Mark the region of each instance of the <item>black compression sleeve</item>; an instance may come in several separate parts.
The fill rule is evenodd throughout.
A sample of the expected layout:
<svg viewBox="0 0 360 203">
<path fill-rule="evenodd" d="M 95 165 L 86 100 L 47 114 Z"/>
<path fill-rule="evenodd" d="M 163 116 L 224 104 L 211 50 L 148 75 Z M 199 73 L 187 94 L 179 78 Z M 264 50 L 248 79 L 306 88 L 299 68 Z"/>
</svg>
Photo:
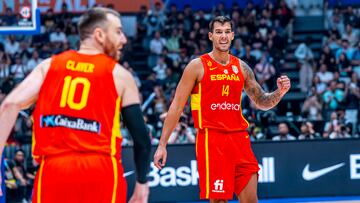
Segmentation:
<svg viewBox="0 0 360 203">
<path fill-rule="evenodd" d="M 122 114 L 124 123 L 128 129 L 133 139 L 134 143 L 134 157 L 137 176 L 137 181 L 141 183 L 147 182 L 147 175 L 149 171 L 150 163 L 150 155 L 151 147 L 150 138 L 144 122 L 143 115 L 140 108 L 140 104 L 136 104 L 128 106 L 122 108 Z"/>
</svg>

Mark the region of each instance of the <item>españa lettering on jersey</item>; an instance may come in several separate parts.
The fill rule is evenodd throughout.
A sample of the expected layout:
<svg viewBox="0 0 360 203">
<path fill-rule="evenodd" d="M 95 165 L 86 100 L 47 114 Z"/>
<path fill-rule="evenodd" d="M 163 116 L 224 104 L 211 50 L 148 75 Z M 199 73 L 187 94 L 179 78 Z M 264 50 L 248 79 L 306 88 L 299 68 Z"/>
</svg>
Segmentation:
<svg viewBox="0 0 360 203">
<path fill-rule="evenodd" d="M 196 85 L 192 91 L 191 98 L 191 107 L 194 120 L 194 124 L 196 128 L 205 129 L 203 128 L 216 129 L 226 131 L 242 131 L 246 130 L 249 124 L 242 114 L 241 102 L 242 96 L 242 92 L 244 85 L 244 79 L 242 73 L 239 59 L 234 56 L 230 55 L 230 60 L 228 64 L 224 66 L 218 63 L 207 54 L 200 56 L 200 57 L 204 71 L 203 79 Z"/>
<path fill-rule="evenodd" d="M 50 67 L 40 91 L 36 107 L 33 113 L 34 121 L 33 155 L 36 157 L 58 154 L 68 152 L 87 152 L 107 154 L 120 158 L 121 135 L 120 132 L 120 100 L 115 87 L 112 73 L 116 63 L 113 59 L 103 54 L 99 54 L 95 56 L 81 54 L 75 51 L 68 51 L 52 57 Z"/>
<path fill-rule="evenodd" d="M 234 81 L 240 81 L 240 79 L 238 75 L 232 74 L 231 75 L 225 74 L 217 74 L 215 75 L 210 75 L 211 81 L 223 80 Z"/>
</svg>

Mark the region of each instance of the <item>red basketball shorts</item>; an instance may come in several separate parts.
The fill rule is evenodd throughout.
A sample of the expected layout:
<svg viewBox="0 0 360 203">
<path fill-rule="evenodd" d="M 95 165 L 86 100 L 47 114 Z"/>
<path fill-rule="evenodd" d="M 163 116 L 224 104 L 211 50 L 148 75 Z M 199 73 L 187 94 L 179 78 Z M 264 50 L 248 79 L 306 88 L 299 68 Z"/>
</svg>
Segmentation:
<svg viewBox="0 0 360 203">
<path fill-rule="evenodd" d="M 238 196 L 246 185 L 253 174 L 259 171 L 258 163 L 252 151 L 250 144 L 250 139 L 247 132 L 226 132 L 207 129 L 199 130 L 197 135 L 196 148 L 196 152 L 199 176 L 200 194 L 200 199 L 233 199 L 234 191 Z"/>
<path fill-rule="evenodd" d="M 105 155 L 81 153 L 72 153 L 70 154 L 53 156 L 42 159 L 39 170 L 36 175 L 33 197 L 33 203 L 107 203 L 126 203 L 126 181 L 123 176 L 123 168 L 119 161 L 114 157 Z"/>
</svg>

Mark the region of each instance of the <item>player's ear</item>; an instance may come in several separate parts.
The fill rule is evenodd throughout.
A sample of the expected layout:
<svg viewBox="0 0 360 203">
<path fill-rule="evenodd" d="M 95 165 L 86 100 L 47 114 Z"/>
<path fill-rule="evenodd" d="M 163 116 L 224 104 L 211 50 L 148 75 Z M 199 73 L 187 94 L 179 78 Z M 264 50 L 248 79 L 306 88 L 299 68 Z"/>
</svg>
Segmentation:
<svg viewBox="0 0 360 203">
<path fill-rule="evenodd" d="M 104 29 L 102 29 L 98 27 L 99 28 L 95 28 L 93 32 L 94 37 L 96 41 L 97 41 L 101 44 L 104 44 L 105 43 L 106 35 L 105 37 L 105 32 L 102 30 Z"/>
<path fill-rule="evenodd" d="M 213 40 L 212 38 L 213 34 L 210 30 L 210 32 L 208 32 L 208 36 L 210 41 L 214 41 Z"/>
</svg>

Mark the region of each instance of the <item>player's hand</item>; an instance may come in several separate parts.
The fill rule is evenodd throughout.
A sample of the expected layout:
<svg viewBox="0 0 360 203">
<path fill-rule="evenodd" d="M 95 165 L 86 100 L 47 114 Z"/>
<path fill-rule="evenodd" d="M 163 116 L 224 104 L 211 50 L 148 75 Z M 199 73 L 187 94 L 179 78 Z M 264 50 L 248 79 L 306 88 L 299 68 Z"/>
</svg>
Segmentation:
<svg viewBox="0 0 360 203">
<path fill-rule="evenodd" d="M 291 83 L 289 78 L 285 75 L 282 76 L 277 79 L 277 86 L 279 91 L 282 96 L 286 94 L 289 90 L 291 86 Z"/>
<path fill-rule="evenodd" d="M 142 183 L 136 182 L 135 188 L 132 196 L 129 201 L 129 203 L 147 203 L 148 201 L 149 192 L 149 188 L 148 183 L 140 184 Z"/>
<path fill-rule="evenodd" d="M 162 146 L 159 145 L 155 153 L 154 158 L 154 164 L 158 169 L 162 169 L 162 167 L 164 167 L 166 163 L 167 156 L 167 152 L 166 147 Z"/>
</svg>

